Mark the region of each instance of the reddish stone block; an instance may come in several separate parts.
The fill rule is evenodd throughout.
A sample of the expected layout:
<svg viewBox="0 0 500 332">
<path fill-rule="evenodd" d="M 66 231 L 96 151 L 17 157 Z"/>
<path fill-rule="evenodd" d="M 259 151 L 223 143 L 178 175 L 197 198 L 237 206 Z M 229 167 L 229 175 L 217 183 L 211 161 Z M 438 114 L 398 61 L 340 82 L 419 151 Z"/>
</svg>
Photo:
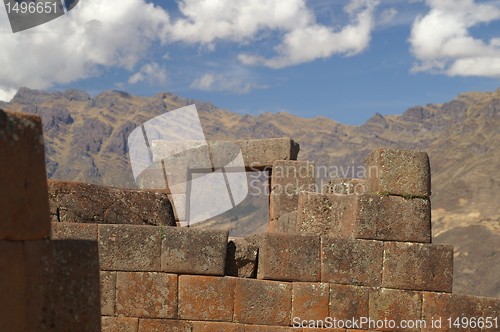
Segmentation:
<svg viewBox="0 0 500 332">
<path fill-rule="evenodd" d="M 112 271 L 100 271 L 100 280 L 101 302 L 101 314 L 104 315 L 113 316 L 115 315 L 116 283 L 116 272 Z"/>
<path fill-rule="evenodd" d="M 127 316 L 161 318 L 177 318 L 177 296 L 178 292 L 177 275 L 155 272 L 117 272 L 116 279 L 116 314 Z"/>
<path fill-rule="evenodd" d="M 72 240 L 38 240 L 38 241 L 24 241 L 24 253 L 26 277 L 26 307 L 29 311 L 26 317 L 26 323 L 29 331 L 99 331 L 101 327 L 100 292 L 98 248 L 96 241 Z"/>
<path fill-rule="evenodd" d="M 102 316 L 102 332 L 138 332 L 138 328 L 139 320 L 138 318 L 130 317 L 116 317 Z"/>
<path fill-rule="evenodd" d="M 391 195 L 403 195 L 422 196 L 427 197 L 431 195 L 431 178 L 429 158 L 426 152 L 420 151 L 380 148 L 369 153 L 365 160 L 366 182 L 367 192 L 387 193 Z"/>
<path fill-rule="evenodd" d="M 357 194 L 357 195 L 366 193 L 365 179 L 351 178 L 332 178 L 323 183 L 322 189 L 322 193 L 327 194 L 339 194 L 350 195 Z"/>
<path fill-rule="evenodd" d="M 422 319 L 427 320 L 427 326 L 421 330 L 424 331 L 481 331 L 480 327 L 470 328 L 470 326 L 462 325 L 462 317 L 466 319 L 465 323 L 469 323 L 469 318 L 474 317 L 486 317 L 481 306 L 481 298 L 473 296 L 457 294 L 452 294 L 433 292 L 422 292 L 423 297 L 422 308 Z M 495 330 L 498 328 L 492 327 L 489 331 Z M 458 327 L 454 323 L 460 323 Z M 459 321 L 455 321 L 458 317 Z"/>
<path fill-rule="evenodd" d="M 174 320 L 166 319 L 153 319 L 139 318 L 139 327 L 138 331 L 141 332 L 192 332 L 192 323 L 187 321 Z"/>
<path fill-rule="evenodd" d="M 422 320 L 422 294 L 419 292 L 402 290 L 388 289 L 383 288 L 379 289 L 371 289 L 369 297 L 369 315 L 370 320 L 360 328 L 365 329 L 372 329 L 384 331 L 420 331 L 420 326 L 417 328 L 409 328 L 403 329 L 398 325 L 404 320 L 413 322 Z M 395 325 L 391 325 L 391 319 Z M 389 321 L 386 324 L 385 320 Z"/>
<path fill-rule="evenodd" d="M 314 235 L 302 234 L 270 233 L 248 235 L 245 240 L 259 247 L 257 277 L 259 279 L 267 279 L 285 281 L 320 281 L 321 277 L 320 260 L 320 238 Z"/>
<path fill-rule="evenodd" d="M 0 209 L 2 216 L 0 223 L 0 240 L 6 239 L 11 240 L 33 240 L 42 239 L 50 235 L 50 222 L 43 138 L 41 119 L 38 115 L 34 115 L 2 110 L 0 108 L 0 184 Z"/>
<path fill-rule="evenodd" d="M 324 320 L 329 314 L 329 283 L 314 283 L 294 282 L 292 285 L 292 319 L 298 317 L 302 320 Z"/>
<path fill-rule="evenodd" d="M 23 242 L 19 241 L 10 241 L 2 240 L 0 243 L 0 324 L 0 331 L 27 331 L 26 318 L 27 309 L 25 300 L 26 292 L 25 277 L 26 273 L 25 268 Z"/>
<path fill-rule="evenodd" d="M 193 326 L 192 332 L 245 332 L 245 325 L 241 324 L 232 323 L 224 322 L 209 322 L 196 321 L 192 322 L 192 328 Z"/>
<path fill-rule="evenodd" d="M 99 233 L 99 251 L 101 270 L 130 271 L 160 271 L 160 266 L 161 240 L 160 227 L 150 226 L 128 225 L 102 225 L 98 225 Z M 173 227 L 163 227 L 163 230 L 168 229 Z"/>
<path fill-rule="evenodd" d="M 145 190 L 127 189 L 84 183 L 53 180 L 48 181 L 49 198 L 51 206 L 51 213 L 56 215 L 59 222 L 89 223 L 110 224 L 162 225 L 175 226 L 175 220 L 172 206 L 166 193 L 153 190 Z"/>
<path fill-rule="evenodd" d="M 291 313 L 291 301 L 292 287 L 290 283 L 274 281 L 247 279 L 236 279 L 234 315 L 233 322 L 240 323 L 285 326 L 290 325 L 291 321 L 290 315 Z"/>
<path fill-rule="evenodd" d="M 228 241 L 228 230 L 215 230 L 188 228 L 174 228 L 168 227 L 163 229 L 163 236 L 161 254 L 161 271 L 184 274 L 224 275 L 226 257 Z"/>
<path fill-rule="evenodd" d="M 382 287 L 413 290 L 422 290 L 452 292 L 453 274 L 453 247 L 449 245 L 426 244 L 406 242 L 384 242 L 384 258 L 382 278 Z"/>
<path fill-rule="evenodd" d="M 334 238 L 325 236 L 321 237 L 322 245 L 321 281 L 333 283 L 342 284 L 377 287 L 381 285 L 382 277 L 383 247 L 383 243 L 379 241 L 354 239 L 348 238 Z"/>
<path fill-rule="evenodd" d="M 184 319 L 195 320 L 232 321 L 233 316 L 234 298 L 235 278 L 229 277 L 219 277 L 201 276 L 181 275 L 179 279 L 178 310 L 179 318 Z"/>
<path fill-rule="evenodd" d="M 490 298 L 480 297 L 479 299 L 481 311 L 482 323 L 479 327 L 482 327 L 482 331 L 489 331 L 500 328 L 500 322 L 497 322 L 500 318 L 495 322 L 493 319 L 500 316 L 500 299 L 496 298 Z M 487 318 L 490 317 L 490 319 Z"/>
<path fill-rule="evenodd" d="M 98 237 L 98 228 L 97 224 L 76 223 L 56 222 L 51 222 L 51 239 L 71 239 L 88 240 L 97 241 Z"/>
<path fill-rule="evenodd" d="M 369 311 L 369 288 L 357 286 L 330 284 L 330 292 L 329 313 L 330 317 L 334 317 L 341 320 L 357 319 L 361 317 L 368 317 Z"/>
<path fill-rule="evenodd" d="M 293 211 L 282 216 L 275 220 L 272 220 L 273 224 L 273 228 L 272 232 L 270 229 L 270 232 L 277 233 L 295 233 L 296 229 L 297 211 Z"/>
<path fill-rule="evenodd" d="M 314 163 L 305 161 L 294 161 L 276 160 L 273 165 L 271 180 L 270 213 L 270 219 L 275 220 L 286 214 L 297 210 L 298 206 L 299 191 L 315 191 Z"/>
<path fill-rule="evenodd" d="M 251 244 L 242 238 L 230 238 L 227 247 L 227 251 L 225 271 L 225 275 L 246 278 L 255 278 L 257 271 L 257 261 L 258 247 Z"/>
<path fill-rule="evenodd" d="M 246 325 L 245 328 L 245 332 L 301 332 L 304 330 L 290 327 L 269 326 L 259 325 Z"/>
</svg>

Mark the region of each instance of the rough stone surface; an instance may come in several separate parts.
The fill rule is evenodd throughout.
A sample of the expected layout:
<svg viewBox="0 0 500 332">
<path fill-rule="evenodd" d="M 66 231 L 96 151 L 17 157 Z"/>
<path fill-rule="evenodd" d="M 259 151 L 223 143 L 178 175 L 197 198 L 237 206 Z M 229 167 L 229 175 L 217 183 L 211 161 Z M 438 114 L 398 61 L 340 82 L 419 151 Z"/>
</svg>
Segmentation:
<svg viewBox="0 0 500 332">
<path fill-rule="evenodd" d="M 71 239 L 88 240 L 97 241 L 98 237 L 98 225 L 96 224 L 75 223 L 57 222 L 51 222 L 51 239 Z"/>
<path fill-rule="evenodd" d="M 101 325 L 99 267 L 97 242 L 93 241 L 75 240 L 39 240 L 24 242 L 25 271 L 29 271 L 26 275 L 26 307 L 28 311 L 26 322 L 29 331 L 100 331 Z"/>
<path fill-rule="evenodd" d="M 141 332 L 192 332 L 192 323 L 187 321 L 174 320 L 166 319 L 142 319 L 142 317 L 139 321 L 139 327 L 138 331 Z"/>
<path fill-rule="evenodd" d="M 370 291 L 369 300 L 369 318 L 375 321 L 387 319 L 388 320 L 394 320 L 398 324 L 403 320 L 420 320 L 422 313 L 422 295 L 420 292 L 389 289 L 382 288 L 380 289 L 374 289 Z M 420 328 L 409 329 L 411 328 L 401 329 L 396 324 L 396 328 L 387 328 L 377 329 L 375 330 L 390 331 L 420 331 Z M 368 328 L 375 329 L 374 326 L 364 326 L 364 328 Z"/>
<path fill-rule="evenodd" d="M 333 283 L 377 287 L 381 285 L 382 277 L 383 243 L 379 241 L 354 239 L 348 238 L 334 238 L 325 236 L 321 237 L 322 247 L 321 281 Z"/>
<path fill-rule="evenodd" d="M 178 314 L 180 319 L 192 320 L 225 321 L 232 321 L 233 317 L 234 297 L 234 292 L 236 279 L 231 277 L 194 276 L 188 275 L 180 275 L 179 280 L 178 309 Z"/>
<path fill-rule="evenodd" d="M 236 281 L 234 317 L 233 321 L 238 323 L 257 324 L 268 325 L 289 326 L 291 322 L 291 301 L 292 287 L 290 283 L 274 281 L 238 278 Z"/>
<path fill-rule="evenodd" d="M 2 216 L 0 223 L 0 239 L 17 240 L 33 240 L 42 239 L 50 235 L 50 223 L 45 164 L 45 159 L 41 118 L 36 115 L 32 115 L 16 112 L 0 110 L 0 198 L 0 209 Z"/>
<path fill-rule="evenodd" d="M 116 301 L 115 303 L 116 295 L 116 272 L 112 271 L 100 271 L 100 280 L 101 302 L 101 315 L 115 316 L 115 309 Z"/>
<path fill-rule="evenodd" d="M 265 279 L 285 281 L 320 281 L 321 277 L 320 250 L 320 246 L 321 242 L 319 236 L 303 234 L 267 233 L 248 235 L 245 240 L 259 247 L 257 275 L 257 279 Z"/>
<path fill-rule="evenodd" d="M 139 319 L 134 317 L 116 317 L 102 316 L 102 332 L 138 332 Z"/>
<path fill-rule="evenodd" d="M 239 145 L 245 162 L 245 165 L 257 169 L 264 167 L 272 166 L 276 160 L 296 160 L 300 149 L 298 142 L 288 138 L 272 138 L 270 139 L 246 140 L 235 141 L 236 144 Z"/>
<path fill-rule="evenodd" d="M 116 279 L 116 313 L 120 315 L 136 317 L 165 318 L 177 318 L 177 312 L 178 277 L 176 275 L 158 272 L 117 272 Z"/>
<path fill-rule="evenodd" d="M 453 274 L 453 247 L 449 245 L 426 244 L 406 242 L 384 242 L 384 257 L 382 283 L 382 287 L 413 290 L 423 290 L 447 292 L 452 292 Z"/>
<path fill-rule="evenodd" d="M 295 282 L 292 285 L 292 318 L 298 317 L 302 320 L 324 320 L 329 314 L 329 283 L 317 283 Z"/>
<path fill-rule="evenodd" d="M 173 210 L 170 201 L 165 193 L 152 190 L 142 190 L 126 189 L 76 182 L 49 180 L 48 184 L 51 216 L 58 221 L 65 222 L 109 224 L 165 225 L 176 226 Z"/>
<path fill-rule="evenodd" d="M 227 252 L 225 270 L 225 275 L 246 278 L 255 278 L 257 271 L 257 261 L 258 247 L 251 244 L 242 238 L 230 238 L 227 247 Z"/>
<path fill-rule="evenodd" d="M 214 322 L 194 321 L 192 324 L 192 332 L 245 332 L 245 325 L 241 324 L 232 323 L 224 322 Z"/>
<path fill-rule="evenodd" d="M 160 271 L 161 235 L 161 231 L 160 227 L 150 226 L 122 225 L 98 225 L 99 229 L 99 253 L 101 270 L 134 271 Z M 174 227 L 165 227 L 162 229 L 169 229 Z"/>
<path fill-rule="evenodd" d="M 245 332 L 302 332 L 302 329 L 298 329 L 291 327 L 270 326 L 258 325 L 246 325 L 245 328 Z"/>
<path fill-rule="evenodd" d="M 297 211 L 294 211 L 283 215 L 277 219 L 272 221 L 273 228 L 269 231 L 276 233 L 295 233 L 296 229 Z"/>
<path fill-rule="evenodd" d="M 143 189 L 148 189 L 165 190 L 165 193 L 170 193 L 170 190 L 167 185 L 166 179 L 166 175 L 164 172 L 163 167 L 160 167 L 160 165 L 153 165 L 143 170 L 137 177 L 136 182 L 138 188 Z"/>
<path fill-rule="evenodd" d="M 351 318 L 368 317 L 369 311 L 369 288 L 365 287 L 346 285 L 330 284 L 330 307 L 329 311 L 331 317 L 335 317 L 342 320 L 351 319 Z"/>
<path fill-rule="evenodd" d="M 270 220 L 275 220 L 288 213 L 297 210 L 299 193 L 301 191 L 315 191 L 314 163 L 306 161 L 298 161 L 276 160 L 273 164 L 271 179 L 270 214 Z"/>
<path fill-rule="evenodd" d="M 431 178 L 429 158 L 426 152 L 418 151 L 380 148 L 369 153 L 365 160 L 366 178 L 366 188 L 368 193 L 375 192 L 386 193 L 393 195 L 431 196 Z"/>
<path fill-rule="evenodd" d="M 366 188 L 365 179 L 351 178 L 333 178 L 323 183 L 322 191 L 320 192 L 327 194 L 344 194 L 348 195 L 359 194 L 357 195 L 366 193 Z"/>
<path fill-rule="evenodd" d="M 162 242 L 161 257 L 161 271 L 183 274 L 223 275 L 224 275 L 228 241 L 228 231 L 188 228 L 180 228 L 166 227 L 164 231 Z"/>
<path fill-rule="evenodd" d="M 26 320 L 25 316 L 27 311 L 25 298 L 26 294 L 25 279 L 26 274 L 24 260 L 24 255 L 23 242 L 19 241 L 8 241 L 2 240 L 0 243 L 0 324 L 0 331 L 26 331 Z"/>
</svg>

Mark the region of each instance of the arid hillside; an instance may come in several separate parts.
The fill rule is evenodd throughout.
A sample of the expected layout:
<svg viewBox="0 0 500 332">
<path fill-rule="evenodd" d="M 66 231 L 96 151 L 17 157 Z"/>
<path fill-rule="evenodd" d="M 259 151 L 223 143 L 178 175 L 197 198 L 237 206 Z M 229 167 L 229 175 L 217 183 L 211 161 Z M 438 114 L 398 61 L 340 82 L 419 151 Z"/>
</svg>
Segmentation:
<svg viewBox="0 0 500 332">
<path fill-rule="evenodd" d="M 87 182 L 122 187 L 135 187 L 127 153 L 126 141 L 129 133 L 142 123 L 165 112 L 196 103 L 207 139 L 218 139 L 222 140 L 289 137 L 300 142 L 299 160 L 313 160 L 319 166 L 325 166 L 331 176 L 348 177 L 357 176 L 367 153 L 379 147 L 425 150 L 430 155 L 432 174 L 433 233 L 435 242 L 455 244 L 455 276 L 454 292 L 478 295 L 500 297 L 500 174 L 496 171 L 500 166 L 500 91 L 463 93 L 448 103 L 412 107 L 400 115 L 384 116 L 377 113 L 362 126 L 345 125 L 323 117 L 305 119 L 285 113 L 253 115 L 241 115 L 217 108 L 211 103 L 191 100 L 166 92 L 150 97 L 139 97 L 116 91 L 106 91 L 91 99 L 85 91 L 71 90 L 50 93 L 22 88 L 9 104 L 0 102 L 2 108 L 42 115 L 45 136 L 48 178 Z M 224 222 L 226 228 L 243 229 L 247 232 L 258 229 L 265 223 L 261 210 L 252 208 L 260 203 L 246 202 L 242 209 L 249 212 L 246 226 L 237 218 L 209 222 L 214 228 Z M 255 222 L 249 229 L 248 220 Z"/>
</svg>

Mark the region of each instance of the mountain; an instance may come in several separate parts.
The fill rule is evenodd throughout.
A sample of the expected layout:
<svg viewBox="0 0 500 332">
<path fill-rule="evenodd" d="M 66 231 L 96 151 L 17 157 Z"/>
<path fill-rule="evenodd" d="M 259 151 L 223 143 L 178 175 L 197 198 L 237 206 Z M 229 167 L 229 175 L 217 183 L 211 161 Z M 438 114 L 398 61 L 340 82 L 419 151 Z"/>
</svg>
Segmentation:
<svg viewBox="0 0 500 332">
<path fill-rule="evenodd" d="M 432 171 L 433 241 L 456 245 L 454 292 L 467 294 L 500 297 L 500 281 L 498 277 L 500 258 L 500 174 L 497 170 L 500 164 L 500 89 L 494 92 L 464 92 L 448 103 L 412 107 L 400 115 L 382 115 L 377 113 L 361 126 L 345 125 L 324 117 L 306 119 L 286 113 L 251 115 L 242 115 L 219 109 L 210 103 L 186 99 L 168 92 L 159 93 L 152 97 L 140 97 L 117 91 L 105 91 L 93 98 L 83 91 L 71 89 L 62 92 L 48 92 L 21 88 L 10 103 L 0 102 L 0 107 L 29 113 L 40 114 L 42 118 L 46 148 L 48 178 L 77 181 L 131 188 L 135 187 L 127 153 L 127 137 L 130 132 L 144 122 L 160 114 L 195 103 L 207 139 L 224 140 L 289 137 L 300 142 L 299 160 L 312 160 L 331 176 L 352 177 L 352 171 L 360 169 L 368 152 L 380 147 L 423 150 L 429 153 Z M 216 218 L 204 224 L 218 227 L 222 224 L 231 229 L 234 235 L 263 229 L 265 213 L 255 207 L 262 207 L 262 203 L 255 199 L 240 205 L 239 210 L 247 212 L 247 217 L 238 219 L 235 213 Z"/>
</svg>

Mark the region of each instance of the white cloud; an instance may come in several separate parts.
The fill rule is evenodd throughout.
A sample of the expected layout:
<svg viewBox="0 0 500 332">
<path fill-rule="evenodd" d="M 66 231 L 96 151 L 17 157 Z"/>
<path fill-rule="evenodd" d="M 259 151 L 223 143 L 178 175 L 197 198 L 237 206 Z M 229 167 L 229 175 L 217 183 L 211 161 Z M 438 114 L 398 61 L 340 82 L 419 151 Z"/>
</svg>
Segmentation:
<svg viewBox="0 0 500 332">
<path fill-rule="evenodd" d="M 267 85 L 259 85 L 253 82 L 237 77 L 228 78 L 221 74 L 206 73 L 201 77 L 197 78 L 190 86 L 190 88 L 208 91 L 227 91 L 234 92 L 242 94 L 246 94 L 255 89 L 264 89 L 270 87 Z"/>
<path fill-rule="evenodd" d="M 160 65 L 156 62 L 152 62 L 141 67 L 140 71 L 131 76 L 128 81 L 129 84 L 135 84 L 141 82 L 145 80 L 151 84 L 165 84 L 167 80 L 167 73 L 165 67 Z"/>
<path fill-rule="evenodd" d="M 431 9 L 425 16 L 416 18 L 413 24 L 410 40 L 411 50 L 418 61 L 412 68 L 412 72 L 425 71 L 436 73 L 442 73 L 452 76 L 458 75 L 467 76 L 483 76 L 500 78 L 500 38 L 493 38 L 487 41 L 475 38 L 469 34 L 469 29 L 481 23 L 486 23 L 500 19 L 500 8 L 492 3 L 477 3 L 473 0 L 427 0 L 426 3 Z"/>
<path fill-rule="evenodd" d="M 380 21 L 381 19 L 381 24 L 386 24 L 393 20 L 393 19 L 397 14 L 398 13 L 396 9 L 394 8 L 387 8 L 389 9 L 385 9 L 381 14 Z"/>
</svg>

